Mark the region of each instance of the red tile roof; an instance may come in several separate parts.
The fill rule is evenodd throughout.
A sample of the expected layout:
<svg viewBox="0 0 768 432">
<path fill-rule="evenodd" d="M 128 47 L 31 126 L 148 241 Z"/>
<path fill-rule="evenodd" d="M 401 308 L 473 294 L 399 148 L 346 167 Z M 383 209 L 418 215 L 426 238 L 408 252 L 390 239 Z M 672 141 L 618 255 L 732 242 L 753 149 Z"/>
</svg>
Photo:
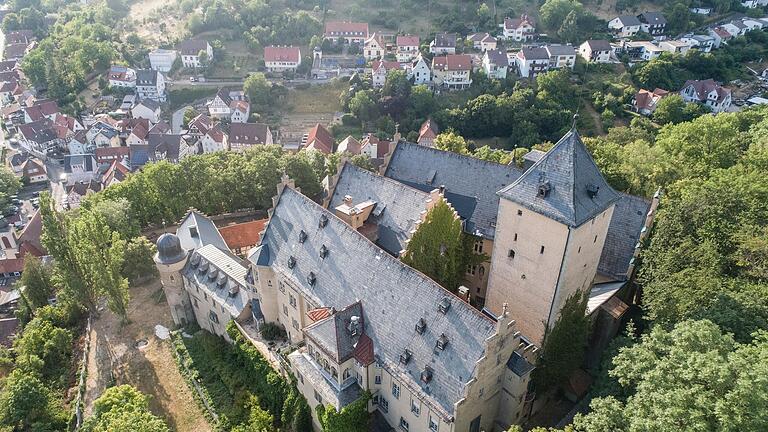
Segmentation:
<svg viewBox="0 0 768 432">
<path fill-rule="evenodd" d="M 422 140 L 422 138 L 433 139 L 436 137 L 439 132 L 439 129 L 436 123 L 432 119 L 428 119 L 420 126 L 419 136 L 418 141 Z"/>
<path fill-rule="evenodd" d="M 306 148 L 312 148 L 326 154 L 329 154 L 333 152 L 334 142 L 334 138 L 325 127 L 318 123 L 309 131 Z"/>
<path fill-rule="evenodd" d="M 373 343 L 371 339 L 364 333 L 360 335 L 360 336 L 353 352 L 353 357 L 360 363 L 365 366 L 370 365 L 374 360 L 374 354 Z"/>
<path fill-rule="evenodd" d="M 259 244 L 260 238 L 260 233 L 263 231 L 268 219 L 259 220 L 231 225 L 220 228 L 219 231 L 225 242 L 230 249 L 238 249 Z"/>
<path fill-rule="evenodd" d="M 400 35 L 396 37 L 396 44 L 398 47 L 403 46 L 419 46 L 420 40 L 418 36 L 410 35 Z"/>
<path fill-rule="evenodd" d="M 287 46 L 282 47 L 278 46 L 268 46 L 264 48 L 264 58 L 265 62 L 293 62 L 295 63 L 299 62 L 301 56 L 299 47 Z"/>
<path fill-rule="evenodd" d="M 313 323 L 327 318 L 332 315 L 332 308 L 316 308 L 308 311 L 307 315 Z"/>
<path fill-rule="evenodd" d="M 372 61 L 371 65 L 373 72 L 377 71 L 381 66 L 387 71 L 400 69 L 401 68 L 400 64 L 396 61 L 377 61 Z"/>
<path fill-rule="evenodd" d="M 108 163 L 114 160 L 121 160 L 126 157 L 128 157 L 130 153 L 130 147 L 104 147 L 102 148 L 97 148 L 95 151 L 95 158 L 98 164 L 104 163 Z"/>
<path fill-rule="evenodd" d="M 433 58 L 433 69 L 441 69 L 449 71 L 462 71 L 464 70 L 469 71 L 472 67 L 472 60 L 470 55 L 447 55 L 445 56 L 438 56 Z"/>
<path fill-rule="evenodd" d="M 0 273 L 9 273 L 20 272 L 23 270 L 24 262 L 24 258 L 8 258 L 4 259 L 0 259 Z"/>
<path fill-rule="evenodd" d="M 367 38 L 369 33 L 368 23 L 345 22 L 341 21 L 330 21 L 326 23 L 325 30 L 325 36 L 351 36 L 360 35 Z"/>
</svg>

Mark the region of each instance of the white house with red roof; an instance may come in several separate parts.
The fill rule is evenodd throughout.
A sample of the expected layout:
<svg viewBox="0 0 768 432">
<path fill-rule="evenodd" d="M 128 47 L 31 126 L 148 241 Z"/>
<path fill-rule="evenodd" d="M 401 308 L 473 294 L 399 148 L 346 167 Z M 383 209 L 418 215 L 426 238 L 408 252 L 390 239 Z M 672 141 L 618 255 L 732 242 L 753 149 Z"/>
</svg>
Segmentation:
<svg viewBox="0 0 768 432">
<path fill-rule="evenodd" d="M 703 104 L 711 108 L 714 113 L 724 112 L 731 106 L 732 100 L 731 90 L 724 87 L 710 78 L 706 80 L 687 80 L 680 92 L 680 94 L 686 102 L 693 102 Z"/>
<path fill-rule="evenodd" d="M 657 88 L 652 91 L 641 89 L 637 92 L 633 98 L 632 103 L 633 109 L 640 114 L 648 116 L 652 114 L 655 110 L 659 101 L 670 94 L 668 91 L 658 88 Z"/>
<path fill-rule="evenodd" d="M 264 59 L 266 69 L 271 72 L 276 72 L 295 71 L 301 63 L 301 52 L 299 47 L 289 46 L 268 46 L 264 48 Z"/>
<path fill-rule="evenodd" d="M 349 43 L 361 43 L 369 38 L 369 32 L 368 23 L 340 21 L 327 21 L 325 27 L 324 38 L 336 42 L 342 39 Z"/>
<path fill-rule="evenodd" d="M 308 134 L 305 149 L 318 151 L 327 154 L 333 153 L 335 141 L 332 135 L 325 127 L 318 123 L 312 128 Z"/>
<path fill-rule="evenodd" d="M 418 36 L 410 35 L 398 35 L 396 38 L 396 44 L 397 48 L 396 53 L 397 61 L 401 63 L 407 63 L 414 59 L 419 53 L 419 48 L 420 40 Z"/>
<path fill-rule="evenodd" d="M 432 69 L 433 81 L 436 86 L 441 86 L 450 89 L 464 89 L 469 87 L 472 81 L 470 75 L 472 68 L 472 58 L 468 55 L 457 55 L 453 55 L 437 56 L 433 58 L 432 65 Z"/>
<path fill-rule="evenodd" d="M 217 123 L 203 135 L 200 141 L 201 149 L 201 153 L 210 153 L 227 149 L 227 136 L 223 131 L 220 124 Z"/>
<path fill-rule="evenodd" d="M 419 136 L 416 144 L 423 145 L 429 147 L 434 147 L 434 140 L 439 132 L 439 128 L 436 122 L 430 118 L 425 121 L 420 127 L 419 132 Z"/>
<path fill-rule="evenodd" d="M 383 87 L 386 81 L 386 78 L 389 71 L 401 69 L 401 67 L 399 63 L 395 61 L 373 61 L 371 65 L 372 67 L 372 83 L 374 87 Z"/>
<path fill-rule="evenodd" d="M 110 87 L 135 88 L 136 86 L 136 72 L 134 69 L 121 65 L 112 65 L 107 72 L 108 83 Z"/>
<path fill-rule="evenodd" d="M 365 40 L 363 50 L 363 54 L 366 60 L 374 60 L 380 58 L 384 56 L 386 50 L 386 46 L 380 34 L 374 32 L 370 37 Z"/>
<path fill-rule="evenodd" d="M 501 26 L 503 30 L 502 33 L 502 38 L 504 39 L 516 41 L 527 41 L 531 40 L 535 37 L 536 33 L 535 21 L 524 13 L 520 18 L 512 18 L 506 17 L 503 24 Z"/>
<path fill-rule="evenodd" d="M 482 51 L 495 50 L 497 47 L 497 39 L 488 33 L 475 33 L 467 36 L 467 40 L 471 42 L 473 46 L 473 48 Z"/>
</svg>

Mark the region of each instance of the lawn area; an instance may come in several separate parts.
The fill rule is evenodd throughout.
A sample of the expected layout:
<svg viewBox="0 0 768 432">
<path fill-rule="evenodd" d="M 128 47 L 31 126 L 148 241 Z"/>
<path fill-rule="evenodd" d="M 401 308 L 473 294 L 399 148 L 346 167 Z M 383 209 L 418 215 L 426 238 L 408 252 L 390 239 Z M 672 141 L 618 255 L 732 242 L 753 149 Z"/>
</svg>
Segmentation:
<svg viewBox="0 0 768 432">
<path fill-rule="evenodd" d="M 335 80 L 328 84 L 320 85 L 311 85 L 307 87 L 298 88 L 289 90 L 286 102 L 286 110 L 298 114 L 311 114 L 334 113 L 342 110 L 340 103 L 339 98 L 343 90 L 348 87 L 348 83 Z"/>
</svg>

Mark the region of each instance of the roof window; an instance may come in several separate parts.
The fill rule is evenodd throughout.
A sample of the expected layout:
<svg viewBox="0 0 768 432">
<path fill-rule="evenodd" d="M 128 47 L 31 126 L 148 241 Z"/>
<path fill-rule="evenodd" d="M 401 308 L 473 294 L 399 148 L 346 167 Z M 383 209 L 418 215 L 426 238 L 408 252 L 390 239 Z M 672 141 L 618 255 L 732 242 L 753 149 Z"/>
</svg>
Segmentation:
<svg viewBox="0 0 768 432">
<path fill-rule="evenodd" d="M 450 308 L 451 304 L 449 299 L 447 298 L 443 298 L 440 302 L 438 306 L 438 310 L 440 313 L 447 314 L 447 313 Z"/>
<path fill-rule="evenodd" d="M 306 232 L 303 230 L 301 230 L 299 234 L 299 241 L 300 243 L 304 243 L 308 237 Z"/>
<path fill-rule="evenodd" d="M 319 227 L 322 228 L 326 227 L 328 223 L 328 217 L 324 214 L 323 213 L 320 217 L 319 223 Z"/>
<path fill-rule="evenodd" d="M 314 272 L 310 272 L 307 277 L 307 282 L 310 284 L 308 285 L 314 286 L 316 282 L 316 276 Z"/>
<path fill-rule="evenodd" d="M 597 195 L 599 191 L 599 186 L 598 186 L 594 184 L 587 184 L 586 188 L 587 192 L 590 197 L 591 198 L 595 198 Z"/>
<path fill-rule="evenodd" d="M 403 353 L 400 356 L 400 361 L 403 365 L 407 365 L 412 357 L 412 353 L 407 349 L 405 349 Z"/>
<path fill-rule="evenodd" d="M 424 333 L 426 329 L 426 322 L 424 318 L 420 318 L 415 327 L 416 332 L 420 334 Z"/>
<path fill-rule="evenodd" d="M 293 269 L 294 268 L 296 264 L 296 260 L 295 257 L 291 256 L 288 259 L 287 264 L 289 269 Z"/>
<path fill-rule="evenodd" d="M 444 333 L 442 334 L 441 334 L 436 343 L 436 348 L 440 350 L 444 350 L 448 343 L 448 339 L 446 335 Z"/>
<path fill-rule="evenodd" d="M 320 257 L 323 259 L 327 257 L 329 252 L 329 249 L 324 245 L 322 245 L 320 249 Z"/>
<path fill-rule="evenodd" d="M 541 182 L 538 187 L 537 196 L 537 197 L 542 198 L 546 198 L 550 192 L 551 188 L 551 184 L 547 181 Z"/>
<path fill-rule="evenodd" d="M 425 367 L 421 374 L 421 381 L 427 384 L 432 380 L 433 375 L 433 371 L 431 367 L 427 366 L 425 366 Z"/>
</svg>

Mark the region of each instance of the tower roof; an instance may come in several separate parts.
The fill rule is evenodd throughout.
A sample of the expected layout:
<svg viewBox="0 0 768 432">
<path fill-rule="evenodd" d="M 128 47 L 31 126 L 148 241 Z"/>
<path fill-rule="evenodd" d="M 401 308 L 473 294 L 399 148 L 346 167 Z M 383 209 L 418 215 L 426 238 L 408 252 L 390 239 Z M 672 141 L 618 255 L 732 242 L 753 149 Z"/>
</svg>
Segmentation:
<svg viewBox="0 0 768 432">
<path fill-rule="evenodd" d="M 551 149 L 518 179 L 497 193 L 502 197 L 517 203 L 529 209 L 569 226 L 576 227 L 587 221 L 608 208 L 620 198 L 619 194 L 608 185 L 582 141 L 575 128 L 570 131 Z"/>
</svg>

